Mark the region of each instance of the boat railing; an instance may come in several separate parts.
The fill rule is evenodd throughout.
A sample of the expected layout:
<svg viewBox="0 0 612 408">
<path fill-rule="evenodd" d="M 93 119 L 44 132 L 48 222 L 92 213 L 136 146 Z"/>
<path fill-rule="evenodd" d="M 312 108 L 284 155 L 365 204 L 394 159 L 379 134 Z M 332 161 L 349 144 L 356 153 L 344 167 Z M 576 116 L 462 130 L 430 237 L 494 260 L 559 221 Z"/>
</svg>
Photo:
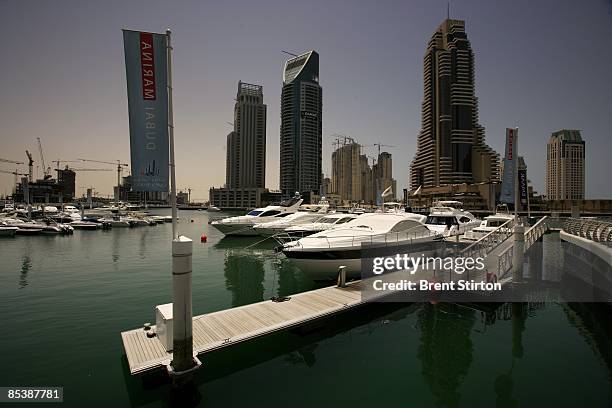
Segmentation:
<svg viewBox="0 0 612 408">
<path fill-rule="evenodd" d="M 461 256 L 475 258 L 480 257 L 484 258 L 492 251 L 508 239 L 512 235 L 514 226 L 516 225 L 516 218 L 512 218 L 505 222 L 501 225 L 488 233 L 475 242 L 470 245 L 461 251 Z"/>
</svg>

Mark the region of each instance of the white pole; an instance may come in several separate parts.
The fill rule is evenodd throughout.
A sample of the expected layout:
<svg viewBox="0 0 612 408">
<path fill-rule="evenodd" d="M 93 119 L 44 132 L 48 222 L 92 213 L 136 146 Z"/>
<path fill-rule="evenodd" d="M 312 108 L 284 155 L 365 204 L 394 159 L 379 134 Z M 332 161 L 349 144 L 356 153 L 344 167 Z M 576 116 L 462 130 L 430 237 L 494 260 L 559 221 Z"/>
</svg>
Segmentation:
<svg viewBox="0 0 612 408">
<path fill-rule="evenodd" d="M 193 357 L 193 344 L 192 325 L 193 321 L 192 302 L 192 240 L 183 236 L 179 237 L 177 230 L 176 184 L 175 171 L 174 134 L 172 98 L 171 51 L 171 30 L 166 30 L 167 48 L 168 124 L 170 151 L 171 201 L 172 209 L 172 270 L 173 292 L 173 359 L 168 369 L 175 382 L 189 377 L 193 371 L 199 368 L 201 364 L 198 359 Z"/>
<path fill-rule="evenodd" d="M 175 158 L 174 145 L 174 134 L 173 111 L 172 84 L 171 57 L 172 53 L 171 38 L 171 30 L 167 29 L 166 33 L 167 39 L 167 73 L 168 103 L 168 126 L 170 150 L 170 166 L 171 188 L 171 196 L 170 196 L 172 212 L 172 236 L 175 241 L 178 237 L 176 217 L 177 219 L 176 194 Z"/>
<path fill-rule="evenodd" d="M 518 128 L 516 126 L 515 128 L 513 145 L 514 144 L 513 160 L 514 162 L 513 170 L 514 184 L 515 211 L 514 211 L 516 219 L 518 220 L 518 208 L 520 201 L 518 183 L 518 162 L 519 164 L 518 155 Z"/>
</svg>

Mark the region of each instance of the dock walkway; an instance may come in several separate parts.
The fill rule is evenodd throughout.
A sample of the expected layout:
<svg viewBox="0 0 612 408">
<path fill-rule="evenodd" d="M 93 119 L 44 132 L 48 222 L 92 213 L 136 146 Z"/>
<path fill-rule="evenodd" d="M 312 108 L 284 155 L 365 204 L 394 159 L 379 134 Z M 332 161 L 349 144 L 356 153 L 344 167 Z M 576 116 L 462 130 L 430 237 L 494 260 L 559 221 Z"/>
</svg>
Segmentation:
<svg viewBox="0 0 612 408">
<path fill-rule="evenodd" d="M 356 307 L 363 303 L 360 291 L 360 281 L 350 283 L 344 288 L 332 286 L 293 295 L 288 301 L 276 302 L 270 300 L 193 317 L 193 338 L 194 354 L 203 354 L 211 351 L 299 325 Z M 131 375 L 138 374 L 168 365 L 172 358 L 172 352 L 167 352 L 157 336 L 149 338 L 143 327 L 121 333 Z"/>
</svg>

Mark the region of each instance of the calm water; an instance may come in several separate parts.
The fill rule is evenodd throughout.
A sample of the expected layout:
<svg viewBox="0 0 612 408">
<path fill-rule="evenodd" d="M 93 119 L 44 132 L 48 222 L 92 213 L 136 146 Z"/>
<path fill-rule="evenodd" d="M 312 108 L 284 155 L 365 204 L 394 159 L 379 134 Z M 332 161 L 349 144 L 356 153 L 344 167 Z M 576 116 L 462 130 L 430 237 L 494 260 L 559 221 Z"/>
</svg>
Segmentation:
<svg viewBox="0 0 612 408">
<path fill-rule="evenodd" d="M 332 406 L 340 407 L 371 406 L 612 406 L 612 330 L 608 310 L 581 304 L 507 305 L 492 314 L 452 305 L 386 305 L 376 305 L 301 333 L 287 332 L 206 356 L 192 397 L 203 407 L 239 407 L 289 404 L 293 407 Z M 105 231 L 77 231 L 69 237 L 21 237 L 0 240 L 1 357 L 0 385 L 52 385 L 64 387 L 64 406 L 134 406 L 151 407 L 174 405 L 169 385 L 128 376 L 119 332 L 154 320 L 154 305 L 170 302 L 171 292 L 169 225 Z M 312 282 L 266 246 L 256 250 L 243 249 L 259 239 L 224 239 L 207 225 L 206 212 L 181 212 L 180 232 L 194 239 L 193 314 L 199 314 L 316 288 Z M 198 242 L 203 231 L 208 235 L 208 244 Z"/>
</svg>

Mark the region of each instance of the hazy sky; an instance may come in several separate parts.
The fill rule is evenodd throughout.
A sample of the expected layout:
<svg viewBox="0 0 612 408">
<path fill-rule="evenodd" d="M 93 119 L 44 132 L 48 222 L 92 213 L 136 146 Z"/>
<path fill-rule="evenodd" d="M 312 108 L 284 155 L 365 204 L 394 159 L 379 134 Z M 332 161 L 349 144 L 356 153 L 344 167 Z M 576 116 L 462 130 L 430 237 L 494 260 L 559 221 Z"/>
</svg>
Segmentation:
<svg viewBox="0 0 612 408">
<path fill-rule="evenodd" d="M 281 49 L 299 53 L 315 48 L 320 53 L 320 82 L 323 88 L 323 160 L 326 176 L 330 171 L 332 133 L 348 134 L 363 144 L 382 143 L 393 145 L 393 171 L 400 190 L 408 185 L 409 164 L 415 154 L 423 90 L 422 58 L 429 38 L 446 16 L 446 1 L 193 1 L 50 1 L 0 0 L 0 158 L 25 160 L 25 148 L 33 152 L 38 163 L 37 137 L 41 137 L 46 161 L 65 159 L 130 160 L 124 59 L 121 28 L 162 32 L 169 26 L 173 31 L 173 63 L 178 187 L 193 187 L 192 197 L 206 199 L 209 187 L 222 185 L 225 177 L 225 140 L 233 114 L 233 100 L 239 80 L 263 85 L 265 102 L 268 106 L 267 141 L 267 186 L 278 188 L 279 106 L 284 55 Z M 486 128 L 486 141 L 502 153 L 505 127 L 520 127 L 519 151 L 526 159 L 530 178 L 539 192 L 544 192 L 546 142 L 551 132 L 563 128 L 581 129 L 586 142 L 587 198 L 610 198 L 612 90 L 612 1 L 606 0 L 494 1 L 456 0 L 451 3 L 451 17 L 466 20 L 466 30 L 476 56 L 476 93 L 479 98 L 480 123 Z M 77 188 L 94 185 L 99 193 L 110 194 L 117 175 L 113 172 L 85 172 L 77 174 Z M 0 174 L 0 194 L 11 192 L 13 175 Z M 13 170 L 14 166 L 0 163 L 0 169 Z M 92 163 L 80 167 L 105 167 Z"/>
</svg>

